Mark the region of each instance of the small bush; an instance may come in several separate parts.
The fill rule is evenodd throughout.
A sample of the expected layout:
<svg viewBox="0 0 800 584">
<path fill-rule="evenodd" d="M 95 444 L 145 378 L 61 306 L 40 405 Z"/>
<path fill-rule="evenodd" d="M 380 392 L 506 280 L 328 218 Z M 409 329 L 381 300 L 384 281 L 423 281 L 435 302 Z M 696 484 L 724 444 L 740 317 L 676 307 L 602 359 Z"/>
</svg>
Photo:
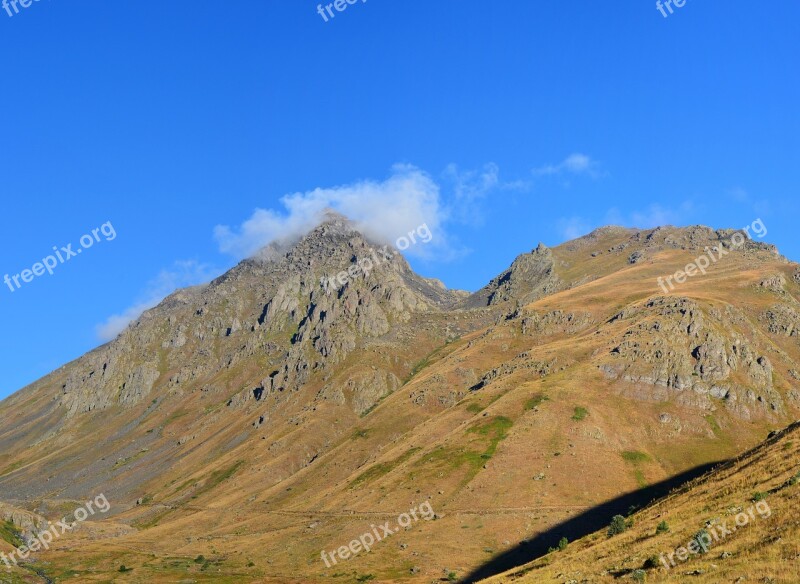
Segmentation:
<svg viewBox="0 0 800 584">
<path fill-rule="evenodd" d="M 800 472 L 798 472 L 798 473 L 789 479 L 788 484 L 791 486 L 793 486 L 799 483 L 800 483 Z"/>
<path fill-rule="evenodd" d="M 563 537 L 559 540 L 558 545 L 558 549 L 559 551 L 563 551 L 567 549 L 569 542 L 567 538 Z"/>
<path fill-rule="evenodd" d="M 709 533 L 704 529 L 702 529 L 694 535 L 692 539 L 697 542 L 700 549 L 700 553 L 703 554 L 707 552 L 707 548 L 705 547 L 712 539 Z"/>
<path fill-rule="evenodd" d="M 578 421 L 582 421 L 587 417 L 589 413 L 586 408 L 577 405 L 574 409 L 574 413 L 571 420 Z"/>
<path fill-rule="evenodd" d="M 620 515 L 615 515 L 612 519 L 607 531 L 609 537 L 613 537 L 622 533 L 628 529 L 628 524 L 624 516 Z"/>
<path fill-rule="evenodd" d="M 201 564 L 205 562 L 206 560 L 204 556 L 202 555 L 200 555 L 193 561 L 197 564 Z"/>
<path fill-rule="evenodd" d="M 656 531 L 656 535 L 666 533 L 670 531 L 670 527 L 666 521 L 661 521 L 657 526 Z"/>
<path fill-rule="evenodd" d="M 767 497 L 767 493 L 761 492 L 755 492 L 751 500 L 753 502 L 758 502 L 766 499 Z"/>
<path fill-rule="evenodd" d="M 638 569 L 633 571 L 632 575 L 632 579 L 635 581 L 640 582 L 645 582 L 646 580 L 646 573 L 643 569 Z"/>
<path fill-rule="evenodd" d="M 125 565 L 121 565 L 118 570 L 120 573 L 124 573 L 129 572 L 133 570 L 133 568 L 126 567 Z"/>
<path fill-rule="evenodd" d="M 653 569 L 658 568 L 661 563 L 660 561 L 660 557 L 656 555 L 651 556 L 644 562 L 643 567 L 645 569 Z"/>
<path fill-rule="evenodd" d="M 448 581 L 452 582 L 456 582 L 458 578 L 456 573 L 451 571 L 451 572 L 448 573 L 447 576 Z"/>
</svg>

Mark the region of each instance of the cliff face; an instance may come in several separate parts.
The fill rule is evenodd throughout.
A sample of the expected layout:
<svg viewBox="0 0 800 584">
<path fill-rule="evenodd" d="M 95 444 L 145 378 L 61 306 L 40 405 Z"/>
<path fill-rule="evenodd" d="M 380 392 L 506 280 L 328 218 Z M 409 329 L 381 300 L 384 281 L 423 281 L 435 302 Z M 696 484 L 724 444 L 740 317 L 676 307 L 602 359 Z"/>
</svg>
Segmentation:
<svg viewBox="0 0 800 584">
<path fill-rule="evenodd" d="M 710 246 L 724 245 L 737 232 L 699 227 L 638 230 L 609 227 L 551 249 L 542 245 L 521 257 L 478 292 L 467 295 L 415 274 L 400 254 L 359 234 L 345 218 L 332 216 L 302 239 L 268 247 L 207 285 L 178 291 L 136 321 L 114 341 L 65 366 L 0 403 L 0 496 L 22 511 L 45 510 L 103 492 L 113 504 L 107 539 L 81 541 L 81 552 L 99 565 L 120 566 L 119 549 L 148 549 L 147 558 L 124 558 L 141 574 L 178 578 L 183 573 L 167 561 L 176 554 L 225 555 L 233 570 L 252 578 L 299 573 L 303 582 L 327 579 L 313 557 L 377 513 L 396 514 L 429 499 L 440 518 L 405 533 L 401 552 L 390 545 L 354 561 L 354 569 L 390 577 L 397 565 L 420 569 L 412 579 L 429 581 L 450 566 L 475 567 L 486 558 L 485 549 L 505 549 L 510 532 L 522 539 L 563 521 L 566 514 L 753 446 L 765 431 L 795 419 L 800 411 L 800 271 L 768 245 L 749 240 L 698 275 L 666 294 L 657 280 L 684 267 Z M 457 549 L 443 544 L 474 524 L 472 513 L 486 519 Z M 244 557 L 285 548 L 267 564 Z M 51 550 L 53 562 L 69 561 Z M 636 451 L 635 464 L 622 456 Z M 193 533 L 214 534 L 200 541 Z"/>
<path fill-rule="evenodd" d="M 515 259 L 510 268 L 495 278 L 485 287 L 468 298 L 464 302 L 465 306 L 474 307 L 499 304 L 510 301 L 516 301 L 525 304 L 565 287 L 565 283 L 557 276 L 555 262 L 552 251 L 540 243 L 537 248 L 526 254 L 521 255 Z"/>
</svg>

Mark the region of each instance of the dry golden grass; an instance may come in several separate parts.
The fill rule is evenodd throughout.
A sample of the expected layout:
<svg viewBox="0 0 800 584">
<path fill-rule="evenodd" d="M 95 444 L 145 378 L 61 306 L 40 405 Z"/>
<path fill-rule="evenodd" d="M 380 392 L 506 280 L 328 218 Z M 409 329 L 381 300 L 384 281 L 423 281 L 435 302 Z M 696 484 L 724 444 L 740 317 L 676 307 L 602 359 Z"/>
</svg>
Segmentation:
<svg viewBox="0 0 800 584">
<path fill-rule="evenodd" d="M 800 461 L 800 423 L 795 425 L 748 453 L 694 481 L 654 504 L 630 516 L 633 526 L 623 533 L 610 537 L 605 529 L 571 543 L 565 551 L 551 553 L 525 566 L 484 581 L 491 584 L 577 581 L 599 583 L 619 581 L 635 581 L 635 571 L 648 582 L 696 582 L 700 584 L 716 584 L 722 582 L 770 582 L 792 584 L 800 582 Z M 706 553 L 689 554 L 686 561 L 681 562 L 678 556 L 669 557 L 677 548 L 684 547 L 703 529 L 708 530 L 713 540 Z M 668 523 L 669 532 L 657 533 L 660 522 Z M 730 533 L 718 526 L 723 522 Z"/>
</svg>

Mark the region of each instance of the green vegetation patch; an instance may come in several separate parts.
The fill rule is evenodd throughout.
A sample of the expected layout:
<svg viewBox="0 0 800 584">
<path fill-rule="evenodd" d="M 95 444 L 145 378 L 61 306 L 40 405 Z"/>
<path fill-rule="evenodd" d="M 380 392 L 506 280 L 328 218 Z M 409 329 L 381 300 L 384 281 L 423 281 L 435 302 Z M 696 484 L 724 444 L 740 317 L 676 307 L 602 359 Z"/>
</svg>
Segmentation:
<svg viewBox="0 0 800 584">
<path fill-rule="evenodd" d="M 582 421 L 588 416 L 589 412 L 585 407 L 579 406 L 574 407 L 574 412 L 572 418 L 573 421 Z"/>
<path fill-rule="evenodd" d="M 508 430 L 513 426 L 513 422 L 509 418 L 502 416 L 498 416 L 486 422 L 475 426 L 467 430 L 468 433 L 473 433 L 488 437 L 490 440 L 486 450 L 480 456 L 485 459 L 492 458 L 500 441 L 506 438 Z"/>
<path fill-rule="evenodd" d="M 243 464 L 244 466 L 244 461 L 238 461 L 229 468 L 212 472 L 208 479 L 205 482 L 194 494 L 195 497 L 205 493 L 213 489 L 236 473 Z"/>
<path fill-rule="evenodd" d="M 638 464 L 649 461 L 650 457 L 646 454 L 638 451 L 625 451 L 620 454 L 625 461 L 635 465 Z"/>
<path fill-rule="evenodd" d="M 413 455 L 422 449 L 418 447 L 414 447 L 395 459 L 387 462 L 379 463 L 373 465 L 368 469 L 356 477 L 348 487 L 353 488 L 363 483 L 367 483 L 377 479 L 387 474 L 401 464 L 410 459 Z"/>
<path fill-rule="evenodd" d="M 24 461 L 18 461 L 13 463 L 1 471 L 0 472 L 0 477 L 11 473 L 18 469 L 24 465 Z"/>
<path fill-rule="evenodd" d="M 637 451 L 625 451 L 620 454 L 624 460 L 635 467 L 634 473 L 637 484 L 642 488 L 647 487 L 648 483 L 642 471 L 638 466 L 641 464 L 651 460 L 647 454 Z"/>
<path fill-rule="evenodd" d="M 423 466 L 432 465 L 439 470 L 446 468 L 457 471 L 466 465 L 466 472 L 461 482 L 462 486 L 469 482 L 495 453 L 499 443 L 507 437 L 508 431 L 513 425 L 512 419 L 502 416 L 498 416 L 490 419 L 481 418 L 480 422 L 476 423 L 466 430 L 467 434 L 477 437 L 473 446 L 485 446 L 483 451 L 469 447 L 438 446 L 432 451 L 424 455 L 417 461 L 416 466 Z"/>
<path fill-rule="evenodd" d="M 713 415 L 707 415 L 703 416 L 710 426 L 715 436 L 719 437 L 721 433 L 721 428 L 716 420 Z"/>
<path fill-rule="evenodd" d="M 13 546 L 18 548 L 23 546 L 25 543 L 22 538 L 21 531 L 10 521 L 0 522 L 0 538 Z"/>
<path fill-rule="evenodd" d="M 542 393 L 535 393 L 525 404 L 524 409 L 527 411 L 532 410 L 538 407 L 550 399 L 546 394 Z"/>
</svg>

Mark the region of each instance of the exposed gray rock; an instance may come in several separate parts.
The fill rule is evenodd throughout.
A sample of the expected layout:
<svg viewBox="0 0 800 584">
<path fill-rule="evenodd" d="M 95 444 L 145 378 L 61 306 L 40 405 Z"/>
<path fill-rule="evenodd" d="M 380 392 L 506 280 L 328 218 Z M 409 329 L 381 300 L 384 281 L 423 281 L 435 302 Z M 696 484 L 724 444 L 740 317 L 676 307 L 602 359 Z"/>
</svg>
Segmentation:
<svg viewBox="0 0 800 584">
<path fill-rule="evenodd" d="M 514 358 L 511 362 L 505 363 L 487 372 L 482 376 L 481 380 L 470 388 L 470 391 L 477 391 L 485 387 L 499 379 L 510 375 L 519 371 L 529 371 L 539 377 L 545 377 L 555 370 L 559 359 L 555 359 L 548 361 L 542 361 L 531 359 L 530 354 L 526 352 Z M 562 366 L 559 370 L 563 370 L 566 367 Z"/>
<path fill-rule="evenodd" d="M 760 281 L 758 285 L 761 289 L 767 290 L 780 295 L 785 295 L 786 293 L 785 289 L 786 279 L 782 273 L 779 273 Z"/>
<path fill-rule="evenodd" d="M 18 529 L 23 540 L 28 541 L 34 538 L 40 533 L 48 528 L 50 524 L 45 518 L 37 514 L 0 502 L 0 522 L 10 522 Z"/>
<path fill-rule="evenodd" d="M 607 378 L 621 382 L 620 391 L 629 397 L 650 401 L 675 401 L 686 406 L 709 411 L 716 407 L 712 400 L 719 400 L 736 415 L 745 419 L 774 412 L 784 413 L 783 399 L 773 385 L 773 367 L 768 357 L 758 353 L 742 335 L 731 327 L 731 321 L 745 325 L 746 320 L 731 309 L 725 315 L 711 310 L 707 312 L 694 300 L 677 297 L 657 297 L 635 307 L 630 307 L 624 317 L 634 321 L 598 368 Z M 738 375 L 748 380 L 748 385 L 744 386 L 732 380 Z M 612 322 L 624 316 L 618 315 Z"/>
<path fill-rule="evenodd" d="M 640 250 L 636 250 L 629 256 L 628 261 L 629 264 L 635 264 L 642 260 L 645 256 L 644 252 Z"/>
<path fill-rule="evenodd" d="M 778 304 L 765 311 L 761 319 L 767 323 L 769 332 L 788 337 L 800 337 L 800 313 L 795 307 L 784 304 Z"/>
<path fill-rule="evenodd" d="M 468 298 L 464 304 L 465 307 L 474 307 L 492 305 L 510 301 L 518 301 L 522 304 L 526 304 L 534 300 L 563 288 L 564 284 L 555 272 L 555 263 L 551 249 L 540 243 L 538 247 L 527 254 L 523 254 L 516 258 L 509 269 L 494 279 L 485 287 Z"/>
<path fill-rule="evenodd" d="M 586 328 L 595 322 L 592 315 L 588 313 L 565 313 L 559 310 L 554 311 L 542 314 L 540 313 L 523 311 L 521 315 L 522 319 L 521 325 L 523 335 L 529 335 L 539 337 L 547 336 L 555 334 L 574 334 Z"/>
</svg>

